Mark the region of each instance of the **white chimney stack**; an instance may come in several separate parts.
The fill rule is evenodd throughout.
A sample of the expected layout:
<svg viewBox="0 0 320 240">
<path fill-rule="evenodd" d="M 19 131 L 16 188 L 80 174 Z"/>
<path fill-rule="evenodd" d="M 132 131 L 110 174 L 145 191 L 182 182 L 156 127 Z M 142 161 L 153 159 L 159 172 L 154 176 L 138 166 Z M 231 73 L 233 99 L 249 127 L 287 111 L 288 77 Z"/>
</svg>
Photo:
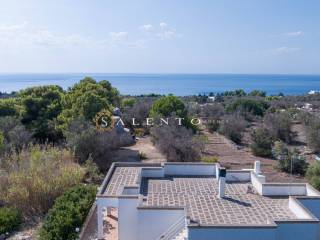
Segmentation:
<svg viewBox="0 0 320 240">
<path fill-rule="evenodd" d="M 256 174 L 260 174 L 261 172 L 261 162 L 259 161 L 255 161 L 254 166 L 254 171 Z"/>
<path fill-rule="evenodd" d="M 225 190 L 226 174 L 226 169 L 224 168 L 220 168 L 219 170 L 218 187 L 219 192 L 218 195 L 219 198 L 223 198 L 225 195 Z"/>
</svg>

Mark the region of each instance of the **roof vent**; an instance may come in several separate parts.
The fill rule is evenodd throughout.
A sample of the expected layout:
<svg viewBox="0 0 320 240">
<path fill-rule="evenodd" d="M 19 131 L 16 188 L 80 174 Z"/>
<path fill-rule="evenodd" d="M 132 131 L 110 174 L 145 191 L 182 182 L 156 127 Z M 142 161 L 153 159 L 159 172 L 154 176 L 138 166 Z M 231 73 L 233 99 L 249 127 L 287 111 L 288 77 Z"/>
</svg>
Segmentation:
<svg viewBox="0 0 320 240">
<path fill-rule="evenodd" d="M 218 185 L 219 191 L 218 196 L 219 198 L 223 198 L 225 195 L 225 190 L 226 174 L 226 169 L 224 168 L 220 168 L 219 171 L 219 176 Z"/>
</svg>

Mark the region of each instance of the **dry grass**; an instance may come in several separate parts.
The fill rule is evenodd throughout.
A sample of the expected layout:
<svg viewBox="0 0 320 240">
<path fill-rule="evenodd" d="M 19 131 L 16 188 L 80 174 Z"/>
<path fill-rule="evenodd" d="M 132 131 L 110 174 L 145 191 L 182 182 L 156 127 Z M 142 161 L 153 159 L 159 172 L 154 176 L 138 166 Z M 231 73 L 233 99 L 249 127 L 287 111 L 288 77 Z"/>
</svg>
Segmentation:
<svg viewBox="0 0 320 240">
<path fill-rule="evenodd" d="M 24 216 L 41 215 L 45 214 L 53 204 L 54 200 L 70 187 L 76 185 L 84 179 L 85 170 L 74 162 L 74 158 L 69 151 L 48 146 L 44 148 L 40 148 L 39 146 L 33 146 L 33 147 L 23 150 L 21 154 L 17 155 L 14 154 L 6 158 L 3 167 L 7 173 L 2 178 L 0 184 L 0 199 L 6 203 L 19 209 Z"/>
</svg>

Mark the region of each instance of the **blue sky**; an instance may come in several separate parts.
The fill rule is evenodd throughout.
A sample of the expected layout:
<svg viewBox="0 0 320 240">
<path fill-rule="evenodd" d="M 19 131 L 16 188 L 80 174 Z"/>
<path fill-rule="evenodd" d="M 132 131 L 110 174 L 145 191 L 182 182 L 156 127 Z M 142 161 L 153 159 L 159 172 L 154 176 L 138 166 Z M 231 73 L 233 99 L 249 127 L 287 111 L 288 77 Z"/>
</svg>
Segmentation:
<svg viewBox="0 0 320 240">
<path fill-rule="evenodd" d="M 200 1 L 180 0 L 136 0 L 115 1 L 99 0 L 27 0 L 2 0 L 0 10 L 0 72 L 66 72 L 161 73 L 257 73 L 320 74 L 320 1 L 304 0 L 243 0 L 239 1 L 223 0 L 204 0 Z"/>
</svg>

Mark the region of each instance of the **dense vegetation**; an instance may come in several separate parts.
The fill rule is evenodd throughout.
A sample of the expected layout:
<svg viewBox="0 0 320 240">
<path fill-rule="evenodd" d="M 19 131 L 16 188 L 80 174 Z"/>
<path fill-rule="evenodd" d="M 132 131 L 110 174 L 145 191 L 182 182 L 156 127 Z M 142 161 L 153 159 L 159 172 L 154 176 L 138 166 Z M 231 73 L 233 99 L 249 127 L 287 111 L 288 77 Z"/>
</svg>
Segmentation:
<svg viewBox="0 0 320 240">
<path fill-rule="evenodd" d="M 43 226 L 40 231 L 40 240 L 74 240 L 78 239 L 80 229 L 95 199 L 96 191 L 95 186 L 86 186 L 82 185 L 73 188 L 69 190 L 64 194 L 61 197 L 57 198 L 53 207 L 48 213 L 45 219 Z M 78 227 L 79 231 L 76 230 Z"/>
<path fill-rule="evenodd" d="M 5 234 L 14 230 L 18 227 L 22 220 L 19 212 L 17 209 L 6 207 L 0 207 L 0 235 L 3 234 Z"/>
</svg>

